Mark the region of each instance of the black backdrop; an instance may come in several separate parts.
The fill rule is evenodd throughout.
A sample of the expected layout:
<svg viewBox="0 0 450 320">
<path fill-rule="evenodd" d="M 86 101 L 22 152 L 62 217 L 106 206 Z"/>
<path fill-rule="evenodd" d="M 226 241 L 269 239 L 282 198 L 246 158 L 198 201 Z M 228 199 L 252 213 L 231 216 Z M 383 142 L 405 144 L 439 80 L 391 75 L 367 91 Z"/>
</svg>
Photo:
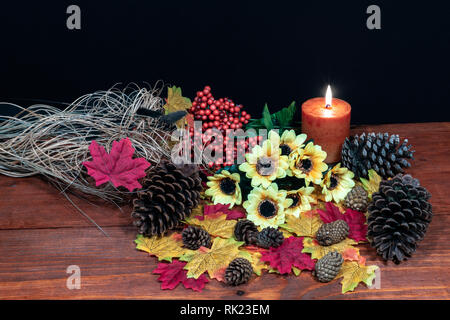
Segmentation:
<svg viewBox="0 0 450 320">
<path fill-rule="evenodd" d="M 9 101 L 27 105 L 34 99 L 70 102 L 79 96 L 96 90 L 107 89 L 117 83 L 146 82 L 153 84 L 159 79 L 182 87 L 184 94 L 192 98 L 204 85 L 210 85 L 215 97 L 229 97 L 242 104 L 255 116 L 259 116 L 266 101 L 274 112 L 294 100 L 301 102 L 311 97 L 324 95 L 327 84 L 331 83 L 335 96 L 352 103 L 352 123 L 375 123 L 449 121 L 450 81 L 449 63 L 450 51 L 450 6 L 444 1 L 312 1 L 190 1 L 186 0 L 132 1 L 74 1 L 17 1 L 1 4 L 0 11 L 0 101 Z M 366 26 L 366 9 L 371 3 L 381 6 L 382 30 L 368 30 Z M 81 7 L 81 31 L 71 31 L 66 28 L 66 7 L 75 3 Z M 12 112 L 3 106 L 0 113 Z"/>
</svg>

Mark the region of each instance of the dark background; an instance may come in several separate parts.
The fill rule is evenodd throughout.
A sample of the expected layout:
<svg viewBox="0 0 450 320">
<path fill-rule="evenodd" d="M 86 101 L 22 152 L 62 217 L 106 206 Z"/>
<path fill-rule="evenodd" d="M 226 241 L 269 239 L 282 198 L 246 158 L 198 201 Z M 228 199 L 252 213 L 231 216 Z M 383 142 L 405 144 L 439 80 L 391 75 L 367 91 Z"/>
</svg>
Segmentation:
<svg viewBox="0 0 450 320">
<path fill-rule="evenodd" d="M 311 97 L 324 95 L 327 84 L 332 84 L 334 96 L 352 103 L 352 123 L 377 123 L 449 121 L 450 95 L 450 5 L 445 1 L 237 1 L 160 1 L 18 1 L 0 4 L 0 100 L 27 105 L 36 99 L 69 102 L 86 93 L 107 89 L 116 84 L 133 82 L 154 84 L 161 78 L 165 83 L 181 86 L 185 95 L 193 98 L 196 91 L 210 84 L 214 97 L 229 97 L 243 106 L 258 118 L 266 101 L 273 112 L 295 100 L 300 103 Z M 382 30 L 367 30 L 366 25 L 366 9 L 371 3 L 381 6 Z M 67 30 L 66 25 L 66 7 L 74 3 L 81 7 L 81 30 Z M 0 113 L 12 113 L 6 108 L 1 106 Z"/>
</svg>

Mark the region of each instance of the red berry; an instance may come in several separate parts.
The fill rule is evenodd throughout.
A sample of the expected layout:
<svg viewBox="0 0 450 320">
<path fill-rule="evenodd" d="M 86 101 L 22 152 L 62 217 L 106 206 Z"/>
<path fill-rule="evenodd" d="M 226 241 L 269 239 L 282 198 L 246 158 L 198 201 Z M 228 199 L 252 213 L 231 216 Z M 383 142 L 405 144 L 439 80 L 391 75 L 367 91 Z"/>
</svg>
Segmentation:
<svg viewBox="0 0 450 320">
<path fill-rule="evenodd" d="M 203 112 L 207 115 L 210 115 L 211 114 L 211 110 L 207 109 Z"/>
<path fill-rule="evenodd" d="M 211 89 L 211 87 L 210 86 L 206 86 L 205 85 L 204 90 L 206 90 L 210 91 Z"/>
<path fill-rule="evenodd" d="M 210 108 L 212 111 L 216 110 L 216 106 L 214 104 L 213 105 L 211 101 L 211 103 L 208 102 L 209 105 L 210 103 Z"/>
<path fill-rule="evenodd" d="M 207 120 L 207 116 L 205 115 L 204 115 L 201 117 L 203 121 L 206 120 Z"/>
<path fill-rule="evenodd" d="M 200 105 L 201 108 L 205 109 L 207 105 L 205 102 L 202 102 Z"/>
<path fill-rule="evenodd" d="M 246 111 L 242 111 L 241 114 L 241 115 L 245 117 L 247 113 Z"/>
<path fill-rule="evenodd" d="M 249 115 L 251 114 L 248 114 L 244 117 L 248 120 L 249 120 L 251 116 Z"/>
</svg>

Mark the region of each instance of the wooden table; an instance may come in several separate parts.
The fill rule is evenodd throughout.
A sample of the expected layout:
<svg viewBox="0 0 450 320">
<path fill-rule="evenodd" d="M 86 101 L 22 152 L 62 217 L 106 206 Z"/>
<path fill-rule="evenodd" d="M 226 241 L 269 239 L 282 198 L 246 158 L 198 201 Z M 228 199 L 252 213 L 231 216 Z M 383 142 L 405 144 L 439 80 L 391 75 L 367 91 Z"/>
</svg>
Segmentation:
<svg viewBox="0 0 450 320">
<path fill-rule="evenodd" d="M 431 192 L 434 217 L 427 234 L 412 259 L 399 265 L 382 261 L 368 245 L 361 245 L 361 254 L 367 257 L 368 264 L 377 264 L 381 270 L 381 289 L 369 289 L 361 284 L 352 293 L 342 294 L 339 279 L 327 284 L 315 282 L 308 271 L 298 277 L 265 274 L 240 287 L 245 293 L 241 296 L 236 295 L 237 289 L 212 280 L 200 294 L 179 286 L 174 291 L 160 290 L 156 275 L 151 274 L 157 259 L 135 249 L 136 229 L 131 225 L 130 208 L 124 207 L 122 213 L 118 208 L 100 203 L 96 206 L 81 200 L 75 200 L 78 205 L 106 230 L 110 237 L 104 235 L 74 209 L 69 202 L 50 185 L 38 177 L 19 179 L 0 176 L 0 299 L 127 299 L 294 299 L 449 299 L 450 273 L 450 123 L 426 123 L 421 124 L 405 124 L 361 126 L 353 129 L 353 133 L 368 131 L 398 133 L 403 137 L 408 137 L 416 151 L 413 165 L 409 172 L 414 176 Z M 78 265 L 81 271 L 81 290 L 69 290 L 66 286 L 67 277 L 66 268 L 71 265 Z"/>
</svg>

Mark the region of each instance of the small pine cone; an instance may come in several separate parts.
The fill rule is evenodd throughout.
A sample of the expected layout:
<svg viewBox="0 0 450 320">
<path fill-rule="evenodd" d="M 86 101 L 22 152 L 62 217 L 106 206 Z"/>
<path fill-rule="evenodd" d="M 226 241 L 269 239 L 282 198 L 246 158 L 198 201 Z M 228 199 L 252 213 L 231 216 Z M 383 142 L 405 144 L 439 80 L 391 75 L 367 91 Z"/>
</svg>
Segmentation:
<svg viewBox="0 0 450 320">
<path fill-rule="evenodd" d="M 182 233 L 182 237 L 183 243 L 185 247 L 192 250 L 196 250 L 200 248 L 202 246 L 209 248 L 211 245 L 211 238 L 208 232 L 201 228 L 193 226 L 190 226 L 185 229 L 184 229 Z"/>
<path fill-rule="evenodd" d="M 333 245 L 342 241 L 348 236 L 349 231 L 349 227 L 347 223 L 343 220 L 336 220 L 336 221 L 322 225 L 317 232 L 316 239 L 320 245 L 325 246 Z"/>
<path fill-rule="evenodd" d="M 236 258 L 230 263 L 225 272 L 225 280 L 228 285 L 236 286 L 248 282 L 253 272 L 252 264 L 246 259 L 242 258 Z"/>
<path fill-rule="evenodd" d="M 363 187 L 359 186 L 355 186 L 346 196 L 344 205 L 348 208 L 361 212 L 365 212 L 367 210 L 368 202 L 368 195 L 366 191 Z"/>
<path fill-rule="evenodd" d="M 283 243 L 284 239 L 283 233 L 274 228 L 270 227 L 266 228 L 264 228 L 258 235 L 258 239 L 257 243 L 260 247 L 268 249 L 268 248 L 273 247 L 275 248 L 280 246 Z"/>
<path fill-rule="evenodd" d="M 330 252 L 316 262 L 315 269 L 313 272 L 313 276 L 317 277 L 318 281 L 323 282 L 330 282 L 336 277 L 340 270 L 344 260 L 341 254 L 335 251 Z"/>
<path fill-rule="evenodd" d="M 234 233 L 236 240 L 240 241 L 244 241 L 246 245 L 248 245 L 256 243 L 257 239 L 258 231 L 256 226 L 252 221 L 245 219 L 243 220 L 239 220 L 236 225 L 234 231 Z"/>
</svg>

